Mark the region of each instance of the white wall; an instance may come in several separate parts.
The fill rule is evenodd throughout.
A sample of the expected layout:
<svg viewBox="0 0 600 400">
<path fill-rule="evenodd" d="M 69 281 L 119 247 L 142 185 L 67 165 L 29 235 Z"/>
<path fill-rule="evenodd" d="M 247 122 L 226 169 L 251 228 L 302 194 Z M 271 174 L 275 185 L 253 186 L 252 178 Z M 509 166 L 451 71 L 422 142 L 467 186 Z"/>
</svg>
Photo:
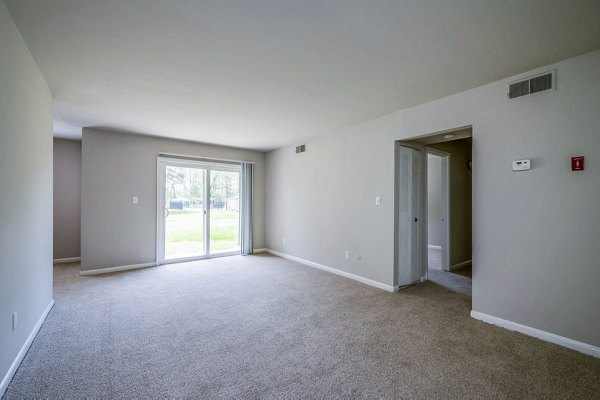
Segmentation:
<svg viewBox="0 0 600 400">
<path fill-rule="evenodd" d="M 0 3 L 0 257 L 0 382 L 4 379 L 16 357 L 52 299 L 52 100 L 50 92 L 3 2 Z M 18 323 L 16 331 L 12 331 L 12 315 L 13 311 L 18 311 Z M 5 387 L 0 385 L 0 398 Z"/>
<path fill-rule="evenodd" d="M 393 285 L 394 220 L 394 141 L 411 138 L 458 127 L 473 126 L 473 310 L 594 345 L 600 346 L 600 307 L 598 293 L 600 271 L 596 248 L 600 234 L 600 214 L 597 209 L 600 190 L 599 156 L 600 152 L 600 50 L 530 72 L 542 72 L 556 67 L 558 91 L 507 101 L 506 84 L 513 77 L 363 123 L 308 141 L 306 154 L 296 155 L 292 146 L 267 153 L 267 246 L 275 250 L 369 278 L 389 285 Z M 529 172 L 511 172 L 511 160 L 531 157 L 534 167 Z M 569 167 L 572 155 L 586 155 L 587 171 L 572 173 Z M 345 249 L 362 254 L 362 259 L 344 260 Z M 382 195 L 382 206 L 376 206 L 374 200 L 377 195 Z"/>
<path fill-rule="evenodd" d="M 80 257 L 81 188 L 81 142 L 73 140 L 54 139 L 54 175 L 54 236 L 54 259 Z"/>
<path fill-rule="evenodd" d="M 120 266 L 154 262 L 156 255 L 156 162 L 158 153 L 162 152 L 194 156 L 255 162 L 254 179 L 254 218 L 253 241 L 255 249 L 264 247 L 264 164 L 265 154 L 261 152 L 224 147 L 145 136 L 120 133 L 84 128 L 82 146 L 82 188 L 81 243 L 82 271 Z M 132 196 L 139 196 L 139 204 L 132 205 Z"/>
</svg>

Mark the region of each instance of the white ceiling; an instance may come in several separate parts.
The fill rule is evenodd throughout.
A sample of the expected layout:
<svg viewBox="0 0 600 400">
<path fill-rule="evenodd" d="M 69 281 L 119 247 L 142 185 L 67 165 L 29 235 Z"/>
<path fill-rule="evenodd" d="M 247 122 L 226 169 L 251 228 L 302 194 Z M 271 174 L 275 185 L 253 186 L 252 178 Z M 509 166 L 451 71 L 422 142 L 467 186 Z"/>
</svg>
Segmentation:
<svg viewBox="0 0 600 400">
<path fill-rule="evenodd" d="M 441 97 L 569 57 L 600 48 L 600 0 L 231 0 L 176 0 L 4 0 L 56 99 L 55 136 L 80 137 L 80 127 L 93 126 L 254 149 L 271 149 Z"/>
</svg>

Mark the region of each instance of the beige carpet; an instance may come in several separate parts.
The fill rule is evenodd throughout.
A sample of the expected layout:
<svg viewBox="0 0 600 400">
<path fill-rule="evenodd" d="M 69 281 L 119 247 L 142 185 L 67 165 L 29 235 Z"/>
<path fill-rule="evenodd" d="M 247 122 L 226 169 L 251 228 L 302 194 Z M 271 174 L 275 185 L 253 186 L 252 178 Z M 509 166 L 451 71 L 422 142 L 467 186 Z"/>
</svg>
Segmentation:
<svg viewBox="0 0 600 400">
<path fill-rule="evenodd" d="M 368 398 L 597 398 L 600 394 L 600 360 L 469 318 L 470 299 L 429 282 L 411 287 L 399 293 L 388 293 L 347 279 L 271 256 L 223 258 L 101 276 L 80 277 L 77 265 L 55 267 L 55 306 L 6 392 L 6 398 Z"/>
</svg>

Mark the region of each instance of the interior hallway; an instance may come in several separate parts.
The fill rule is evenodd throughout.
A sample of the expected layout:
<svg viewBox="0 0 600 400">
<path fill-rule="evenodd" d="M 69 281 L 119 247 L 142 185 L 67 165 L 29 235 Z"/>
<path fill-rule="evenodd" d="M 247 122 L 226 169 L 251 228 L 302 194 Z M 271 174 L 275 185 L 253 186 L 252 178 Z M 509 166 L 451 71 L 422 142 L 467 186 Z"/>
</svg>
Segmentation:
<svg viewBox="0 0 600 400">
<path fill-rule="evenodd" d="M 432 282 L 451 290 L 472 297 L 472 267 L 470 266 L 452 271 L 446 271 L 441 268 L 441 250 L 429 248 L 428 251 L 428 277 Z"/>
</svg>

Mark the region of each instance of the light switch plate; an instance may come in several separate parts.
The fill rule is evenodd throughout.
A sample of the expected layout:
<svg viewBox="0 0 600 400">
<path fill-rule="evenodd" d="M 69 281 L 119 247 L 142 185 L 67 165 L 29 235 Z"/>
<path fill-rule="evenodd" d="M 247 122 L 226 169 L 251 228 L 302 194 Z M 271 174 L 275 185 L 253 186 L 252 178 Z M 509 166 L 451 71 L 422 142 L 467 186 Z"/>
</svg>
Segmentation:
<svg viewBox="0 0 600 400">
<path fill-rule="evenodd" d="M 139 201 L 138 196 L 133 196 L 132 199 L 132 204 L 138 204 Z"/>
<path fill-rule="evenodd" d="M 381 198 L 380 196 L 376 196 L 375 200 L 375 204 L 378 205 L 382 204 L 381 203 Z"/>
</svg>

